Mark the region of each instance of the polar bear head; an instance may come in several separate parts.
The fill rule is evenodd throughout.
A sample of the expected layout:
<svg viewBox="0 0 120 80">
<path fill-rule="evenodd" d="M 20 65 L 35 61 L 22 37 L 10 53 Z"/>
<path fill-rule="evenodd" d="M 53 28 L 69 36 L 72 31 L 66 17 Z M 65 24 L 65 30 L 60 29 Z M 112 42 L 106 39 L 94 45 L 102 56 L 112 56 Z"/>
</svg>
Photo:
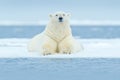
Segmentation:
<svg viewBox="0 0 120 80">
<path fill-rule="evenodd" d="M 70 13 L 61 12 L 57 12 L 53 14 L 48 15 L 50 16 L 50 21 L 54 22 L 55 23 L 64 23 L 69 22 L 70 14 Z"/>
</svg>

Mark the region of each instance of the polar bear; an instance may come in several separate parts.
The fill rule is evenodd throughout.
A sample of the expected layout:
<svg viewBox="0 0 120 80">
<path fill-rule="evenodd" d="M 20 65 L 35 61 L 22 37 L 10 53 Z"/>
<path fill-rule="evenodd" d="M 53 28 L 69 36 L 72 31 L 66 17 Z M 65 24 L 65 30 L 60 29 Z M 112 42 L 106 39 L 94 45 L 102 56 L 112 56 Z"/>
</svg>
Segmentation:
<svg viewBox="0 0 120 80">
<path fill-rule="evenodd" d="M 81 50 L 82 50 L 82 46 L 80 45 L 78 45 L 78 44 L 72 35 L 72 32 L 70 27 L 70 23 L 69 21 L 70 15 L 69 13 L 61 12 L 57 12 L 53 14 L 48 15 L 50 16 L 50 18 L 49 23 L 47 25 L 45 29 L 42 33 L 39 34 L 34 37 L 31 40 L 28 45 L 28 51 L 31 52 L 38 52 L 43 54 L 44 55 L 54 54 L 57 53 L 57 54 L 60 53 L 69 54 L 77 52 Z"/>
</svg>

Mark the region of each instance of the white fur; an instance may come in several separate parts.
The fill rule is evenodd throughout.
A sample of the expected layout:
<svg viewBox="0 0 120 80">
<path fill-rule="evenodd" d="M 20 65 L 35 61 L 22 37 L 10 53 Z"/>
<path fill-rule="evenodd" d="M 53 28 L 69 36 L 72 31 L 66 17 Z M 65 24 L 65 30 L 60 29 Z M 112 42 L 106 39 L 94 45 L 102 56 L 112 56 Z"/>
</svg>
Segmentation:
<svg viewBox="0 0 120 80">
<path fill-rule="evenodd" d="M 79 51 L 83 48 L 79 45 L 78 44 L 74 38 L 73 38 L 70 26 L 69 21 L 70 14 L 63 12 L 58 12 L 54 14 L 50 14 L 50 20 L 47 26 L 44 31 L 45 32 L 41 32 L 43 33 L 37 35 L 32 39 L 28 45 L 28 50 L 31 52 L 38 52 L 43 54 L 44 55 L 59 53 L 63 53 L 68 54 L 74 53 Z M 63 22 L 59 22 L 59 17 L 63 17 Z"/>
</svg>

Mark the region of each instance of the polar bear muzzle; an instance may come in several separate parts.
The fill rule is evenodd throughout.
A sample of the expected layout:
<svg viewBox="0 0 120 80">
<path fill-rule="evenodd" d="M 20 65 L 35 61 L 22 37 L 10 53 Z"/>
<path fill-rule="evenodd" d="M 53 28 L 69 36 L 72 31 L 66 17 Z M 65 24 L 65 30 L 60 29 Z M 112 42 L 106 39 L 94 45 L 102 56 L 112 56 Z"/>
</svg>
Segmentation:
<svg viewBox="0 0 120 80">
<path fill-rule="evenodd" d="M 59 22 L 63 22 L 63 17 L 59 17 Z"/>
</svg>

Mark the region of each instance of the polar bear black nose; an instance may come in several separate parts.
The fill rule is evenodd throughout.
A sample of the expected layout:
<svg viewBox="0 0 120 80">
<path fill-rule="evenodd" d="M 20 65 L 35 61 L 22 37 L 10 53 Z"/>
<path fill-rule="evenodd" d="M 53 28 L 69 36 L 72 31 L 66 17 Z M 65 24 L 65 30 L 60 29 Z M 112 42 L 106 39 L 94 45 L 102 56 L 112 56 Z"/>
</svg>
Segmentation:
<svg viewBox="0 0 120 80">
<path fill-rule="evenodd" d="M 59 21 L 62 22 L 63 18 L 61 17 L 59 17 Z"/>
</svg>

